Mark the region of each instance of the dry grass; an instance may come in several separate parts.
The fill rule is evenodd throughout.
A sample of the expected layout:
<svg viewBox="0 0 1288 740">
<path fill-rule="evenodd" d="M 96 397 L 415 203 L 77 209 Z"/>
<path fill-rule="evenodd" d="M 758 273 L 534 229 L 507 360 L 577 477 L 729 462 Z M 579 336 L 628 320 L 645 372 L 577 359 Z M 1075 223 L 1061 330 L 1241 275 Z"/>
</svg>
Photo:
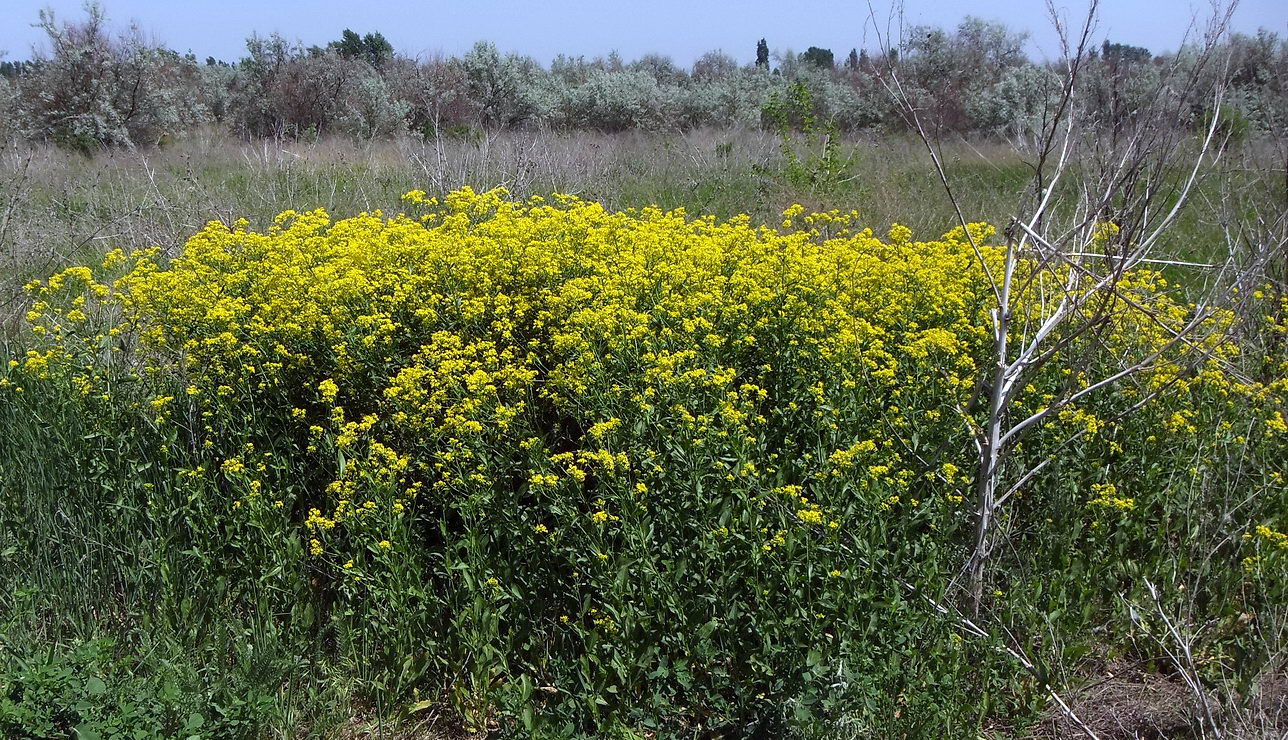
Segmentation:
<svg viewBox="0 0 1288 740">
<path fill-rule="evenodd" d="M 728 176 L 736 163 L 740 178 L 753 166 L 770 163 L 775 155 L 773 139 L 761 132 L 696 132 L 680 135 L 513 132 L 470 140 L 423 141 L 411 138 L 369 143 L 337 138 L 312 142 L 263 140 L 247 143 L 213 131 L 198 131 L 163 149 L 110 150 L 90 157 L 50 147 L 11 143 L 0 152 L 0 257 L 5 267 L 0 283 L 0 313 L 7 322 L 21 309 L 16 288 L 81 258 L 116 247 L 129 249 L 159 245 L 172 250 L 207 221 L 246 218 L 260 226 L 284 209 L 324 208 L 337 213 L 399 209 L 401 194 L 416 188 L 442 193 L 467 184 L 479 190 L 505 185 L 517 196 L 560 191 L 605 200 L 610 208 L 638 204 L 625 202 L 646 182 L 701 183 Z"/>
<path fill-rule="evenodd" d="M 400 209 L 400 195 L 415 188 L 441 194 L 465 185 L 482 190 L 504 185 L 517 197 L 563 191 L 602 202 L 609 209 L 656 205 L 726 218 L 746 211 L 759 222 L 772 222 L 785 207 L 798 202 L 812 209 L 859 209 L 866 224 L 881 232 L 896 220 L 924 233 L 949 229 L 954 220 L 925 167 L 925 152 L 909 140 L 888 137 L 851 140 L 844 149 L 849 176 L 841 186 L 821 193 L 792 187 L 775 175 L 782 160 L 778 139 L 763 130 L 598 133 L 594 132 L 513 131 L 431 141 L 410 137 L 370 143 L 332 137 L 316 141 L 267 140 L 243 141 L 214 130 L 198 130 L 163 148 L 109 150 L 90 157 L 52 147 L 11 142 L 0 151 L 0 323 L 9 326 L 25 309 L 19 288 L 26 282 L 113 248 L 176 247 L 208 221 L 244 218 L 261 227 L 281 210 L 323 208 L 338 214 Z M 1027 180 L 1018 155 L 1007 145 L 958 142 L 948 148 L 947 161 L 971 187 L 965 206 L 982 219 L 1001 219 Z"/>
</svg>

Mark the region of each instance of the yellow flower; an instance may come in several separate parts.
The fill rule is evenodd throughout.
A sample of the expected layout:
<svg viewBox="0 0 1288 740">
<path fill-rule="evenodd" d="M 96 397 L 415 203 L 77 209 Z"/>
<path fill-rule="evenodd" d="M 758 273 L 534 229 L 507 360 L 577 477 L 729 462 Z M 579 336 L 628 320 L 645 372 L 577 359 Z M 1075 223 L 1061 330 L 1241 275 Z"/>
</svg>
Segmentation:
<svg viewBox="0 0 1288 740">
<path fill-rule="evenodd" d="M 816 509 L 803 509 L 797 511 L 796 516 L 803 522 L 810 524 L 822 524 L 824 520 L 821 512 Z"/>
<path fill-rule="evenodd" d="M 1104 484 L 1092 484 L 1092 490 L 1093 496 L 1087 505 L 1094 507 L 1125 512 L 1135 508 L 1135 502 L 1133 498 L 1117 496 L 1117 487 L 1111 483 Z"/>
<path fill-rule="evenodd" d="M 338 395 L 339 389 L 337 384 L 330 378 L 324 380 L 317 386 L 323 400 L 327 402 L 333 402 Z"/>
<path fill-rule="evenodd" d="M 589 436 L 595 439 L 601 439 L 612 431 L 621 426 L 621 420 L 617 418 L 613 418 L 606 421 L 598 423 L 592 426 L 588 432 Z"/>
<path fill-rule="evenodd" d="M 1276 410 L 1266 421 L 1266 425 L 1271 430 L 1280 433 L 1288 433 L 1288 421 L 1286 421 L 1282 411 Z"/>
</svg>

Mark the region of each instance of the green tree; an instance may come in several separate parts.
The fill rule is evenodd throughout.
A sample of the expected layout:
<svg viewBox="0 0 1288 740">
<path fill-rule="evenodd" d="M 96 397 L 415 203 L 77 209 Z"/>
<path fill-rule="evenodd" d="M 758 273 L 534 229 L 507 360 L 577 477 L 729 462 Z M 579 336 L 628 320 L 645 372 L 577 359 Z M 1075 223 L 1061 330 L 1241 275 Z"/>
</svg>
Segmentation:
<svg viewBox="0 0 1288 740">
<path fill-rule="evenodd" d="M 366 34 L 363 38 L 364 55 L 367 61 L 374 67 L 378 69 L 383 67 L 393 56 L 393 47 L 379 31 Z"/>
<path fill-rule="evenodd" d="M 766 40 L 763 38 L 758 41 L 756 52 L 756 66 L 761 68 L 768 69 L 769 65 L 769 49 Z"/>
<path fill-rule="evenodd" d="M 1148 49 L 1119 43 L 1112 43 L 1107 40 L 1102 45 L 1102 56 L 1110 65 L 1144 63 L 1149 61 L 1152 56 Z"/>
<path fill-rule="evenodd" d="M 810 64 L 817 67 L 830 70 L 834 68 L 834 56 L 832 50 L 811 46 L 800 56 L 803 63 Z"/>
<path fill-rule="evenodd" d="M 340 40 L 331 42 L 328 46 L 346 59 L 359 59 L 365 61 L 377 69 L 382 67 L 393 57 L 393 47 L 380 32 L 367 33 L 364 37 L 347 28 L 342 33 Z"/>
<path fill-rule="evenodd" d="M 351 30 L 346 28 L 342 33 L 340 40 L 329 44 L 343 57 L 351 59 L 363 56 L 364 52 L 364 47 L 361 36 L 357 33 Z"/>
</svg>

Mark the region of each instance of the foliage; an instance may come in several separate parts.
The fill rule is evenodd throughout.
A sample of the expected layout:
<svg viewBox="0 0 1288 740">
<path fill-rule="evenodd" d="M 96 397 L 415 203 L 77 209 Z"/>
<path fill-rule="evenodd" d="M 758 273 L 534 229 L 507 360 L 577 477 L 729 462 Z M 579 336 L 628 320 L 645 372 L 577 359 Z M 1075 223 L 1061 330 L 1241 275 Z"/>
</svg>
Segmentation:
<svg viewBox="0 0 1288 740">
<path fill-rule="evenodd" d="M 397 98 L 390 89 L 386 79 L 377 75 L 362 75 L 354 85 L 349 105 L 336 121 L 336 126 L 340 131 L 361 139 L 370 139 L 390 137 L 404 130 L 411 104 Z"/>
<path fill-rule="evenodd" d="M 674 105 L 672 94 L 673 90 L 659 84 L 653 74 L 640 70 L 613 72 L 603 71 L 592 73 L 586 83 L 567 91 L 567 97 L 556 104 L 560 122 L 567 126 L 610 131 L 618 131 L 635 128 L 659 128 L 665 124 Z"/>
<path fill-rule="evenodd" d="M 878 90 L 874 80 L 863 73 L 856 72 L 844 80 L 825 79 L 814 83 L 817 91 L 817 106 L 822 114 L 842 132 L 853 132 L 877 129 L 883 124 L 897 119 L 892 113 L 889 99 Z"/>
<path fill-rule="evenodd" d="M 779 136 L 780 148 L 785 160 L 784 175 L 789 182 L 798 187 L 807 187 L 819 191 L 825 191 L 836 186 L 845 173 L 845 164 L 841 161 L 838 149 L 838 130 L 835 122 L 828 120 L 821 122 L 817 116 L 811 92 L 803 82 L 797 82 L 790 87 L 785 99 L 773 94 L 765 107 L 765 115 L 773 124 Z"/>
<path fill-rule="evenodd" d="M 805 64 L 828 70 L 832 70 L 835 66 L 833 53 L 830 49 L 826 49 L 810 46 L 801 56 L 801 61 Z"/>
<path fill-rule="evenodd" d="M 1120 43 L 1115 43 L 1105 40 L 1102 46 L 1102 57 L 1112 66 L 1148 63 L 1153 57 L 1148 49 Z"/>
<path fill-rule="evenodd" d="M 303 48 L 276 35 L 247 39 L 247 56 L 234 65 L 207 58 L 207 64 L 144 41 L 137 29 L 111 39 L 101 7 L 91 3 L 82 22 L 58 24 L 48 12 L 40 17 L 52 48 L 47 58 L 0 64 L 0 77 L 10 77 L 20 85 L 13 126 L 29 138 L 85 149 L 106 145 L 150 144 L 213 121 L 243 136 L 311 137 L 337 131 L 360 138 L 393 137 L 408 129 L 432 138 L 445 129 L 555 127 L 613 131 L 636 128 L 688 129 L 699 126 L 756 125 L 765 100 L 801 81 L 810 87 L 821 113 L 846 133 L 873 127 L 899 128 L 910 123 L 892 114 L 887 77 L 894 70 L 932 131 L 1023 135 L 1054 112 L 1053 80 L 1063 79 L 1063 62 L 1030 63 L 1024 55 L 1025 34 L 969 16 L 954 28 L 914 27 L 874 63 L 865 49 L 853 49 L 839 69 L 831 50 L 812 46 L 800 55 L 785 49 L 772 55 L 765 38 L 757 42 L 754 63 L 740 68 L 736 59 L 716 50 L 700 56 L 688 70 L 661 53 L 624 61 L 616 52 L 590 59 L 557 55 L 548 67 L 482 40 L 458 58 L 415 59 L 397 54 L 382 33 L 346 30 L 327 46 Z M 1224 73 L 1195 68 L 1190 49 L 1153 57 L 1146 49 L 1107 41 L 1087 59 L 1075 102 L 1086 120 L 1108 130 L 1121 129 L 1152 96 L 1185 93 L 1193 114 L 1172 123 L 1183 131 L 1199 120 L 1229 76 L 1229 103 L 1239 108 L 1254 133 L 1274 136 L 1288 116 L 1288 44 L 1275 33 L 1263 30 L 1254 37 L 1233 35 L 1226 45 L 1232 63 Z"/>
<path fill-rule="evenodd" d="M 198 99 L 186 93 L 197 83 L 196 62 L 166 49 L 145 44 L 137 28 L 115 40 L 109 34 L 101 6 L 91 3 L 86 5 L 87 19 L 80 23 L 59 23 L 51 10 L 41 10 L 40 25 L 51 45 L 51 56 L 39 59 L 19 80 L 17 106 L 20 125 L 27 137 L 86 151 L 104 145 L 155 143 L 163 134 L 187 128 L 206 120 L 205 110 Z"/>
<path fill-rule="evenodd" d="M 760 126 L 766 99 L 769 94 L 761 79 L 754 75 L 735 73 L 723 79 L 704 83 L 696 82 L 678 89 L 674 102 L 676 122 L 684 129 L 693 129 L 705 126 L 727 128 L 745 128 L 750 129 Z"/>
<path fill-rule="evenodd" d="M 1205 113 L 1199 124 L 1204 134 L 1209 129 L 1213 129 L 1218 143 L 1223 147 L 1236 147 L 1246 142 L 1251 126 L 1249 119 L 1238 106 L 1223 104 L 1218 107 Z M 1217 118 L 1213 127 L 1213 117 Z"/>
<path fill-rule="evenodd" d="M 318 135 L 334 130 L 363 138 L 392 135 L 404 130 L 412 104 L 395 98 L 388 84 L 366 60 L 346 58 L 336 47 L 309 52 L 275 34 L 267 38 L 253 37 L 247 41 L 248 57 L 242 60 L 229 84 L 234 127 L 244 135 L 301 137 Z M 207 67 L 217 86 L 219 79 L 228 79 L 220 67 Z"/>
<path fill-rule="evenodd" d="M 392 46 L 380 32 L 372 32 L 362 36 L 349 29 L 345 29 L 342 33 L 340 40 L 331 43 L 329 47 L 335 49 L 342 57 L 350 59 L 361 59 L 374 68 L 379 69 L 389 62 L 393 55 L 394 51 Z"/>
<path fill-rule="evenodd" d="M 0 674 L 0 729 L 9 737 L 135 738 L 183 735 L 200 738 L 209 725 L 212 709 L 224 729 L 236 731 L 252 727 L 231 707 L 226 696 L 194 696 L 187 684 L 196 677 L 171 670 L 156 676 L 136 672 L 128 662 L 116 660 L 111 639 L 83 642 L 66 652 L 53 650 Z"/>
<path fill-rule="evenodd" d="M 1053 115 L 1063 90 L 1063 81 L 1049 69 L 1031 64 L 1024 64 L 1008 68 L 991 88 L 971 92 L 966 101 L 966 111 L 974 126 L 983 131 L 1004 133 L 1014 135 L 1030 135 L 1040 131 Z"/>
<path fill-rule="evenodd" d="M 692 79 L 696 82 L 709 82 L 729 79 L 738 73 L 739 67 L 736 59 L 722 51 L 711 51 L 703 54 L 695 61 L 692 71 Z"/>
<path fill-rule="evenodd" d="M 922 26 L 911 29 L 900 48 L 899 63 L 908 85 L 919 92 L 918 98 L 925 109 L 925 123 L 934 129 L 963 130 L 971 128 L 971 121 L 966 111 L 967 101 L 977 95 L 989 95 L 1008 70 L 1026 62 L 1023 50 L 1025 34 L 1012 32 L 1003 25 L 968 16 L 953 32 Z"/>
<path fill-rule="evenodd" d="M 460 65 L 463 72 L 467 98 L 476 107 L 479 120 L 486 125 L 514 125 L 528 119 L 535 112 L 525 79 L 532 63 L 515 55 L 501 56 L 494 45 L 489 42 L 479 42 L 461 58 Z"/>
<path fill-rule="evenodd" d="M 334 222 L 325 212 L 283 213 L 268 231 L 211 222 L 171 261 L 152 249 L 65 271 L 33 286 L 32 347 L 0 376 L 0 466 L 2 542 L 19 575 L 40 562 L 67 562 L 84 589 L 149 593 L 149 619 L 191 625 L 195 597 L 231 614 L 266 614 L 285 650 L 311 656 L 299 673 L 326 684 L 347 673 L 369 702 L 394 716 L 448 700 L 471 726 L 549 736 L 630 732 L 804 735 L 839 721 L 892 734 L 976 734 L 994 715 L 1028 723 L 1046 698 L 1000 651 L 1008 636 L 969 637 L 922 598 L 938 596 L 970 537 L 968 452 L 971 396 L 987 347 L 987 284 L 963 229 L 923 242 L 897 224 L 883 240 L 845 214 L 788 209 L 779 229 L 649 209 L 616 213 L 566 195 L 520 202 L 463 189 L 439 201 L 409 192 L 408 215 L 366 214 Z M 1239 615 L 1271 613 L 1285 603 L 1284 356 L 1218 344 L 1199 374 L 1182 376 L 1165 354 L 1153 371 L 1063 413 L 1016 454 L 1042 460 L 1050 442 L 1079 429 L 1089 436 L 1020 494 L 1010 525 L 1023 560 L 999 569 L 991 603 L 1014 630 L 1042 638 L 1039 660 L 1065 662 L 1101 646 L 1128 653 L 1141 622 L 1122 603 L 1141 594 L 1141 577 L 1182 580 L 1183 598 L 1212 629 L 1196 647 L 1210 678 L 1254 675 L 1266 655 Z M 1156 352 L 1192 311 L 1159 273 L 1136 272 L 1119 287 L 1152 312 L 1116 312 L 1102 334 L 1071 343 L 1068 356 L 1109 366 Z M 37 666 L 4 678 L 45 713 L 77 702 L 90 682 Z M 94 537 L 51 538 L 26 523 L 59 498 L 71 509 L 70 527 L 108 517 Z M 1060 389 L 1081 382 L 1054 360 L 1035 379 L 1021 403 L 1037 409 Z M 1288 332 L 1286 299 L 1257 291 L 1268 335 Z M 1016 315 L 1042 318 L 1045 285 L 1017 292 Z M 992 264 L 1001 259 L 990 228 L 970 226 Z M 1166 388 L 1158 404 L 1120 419 L 1144 391 Z M 1217 515 L 1232 491 L 1250 491 L 1233 520 Z M 218 717 L 202 713 L 213 734 L 233 734 Z"/>
<path fill-rule="evenodd" d="M 8 79 L 14 79 L 30 72 L 38 65 L 34 62 L 28 61 L 19 61 L 13 62 L 5 60 L 0 60 L 0 77 Z"/>
<path fill-rule="evenodd" d="M 13 129 L 14 112 L 16 93 L 14 84 L 7 79 L 0 78 L 0 141 L 8 141 L 12 135 L 16 133 Z"/>
</svg>

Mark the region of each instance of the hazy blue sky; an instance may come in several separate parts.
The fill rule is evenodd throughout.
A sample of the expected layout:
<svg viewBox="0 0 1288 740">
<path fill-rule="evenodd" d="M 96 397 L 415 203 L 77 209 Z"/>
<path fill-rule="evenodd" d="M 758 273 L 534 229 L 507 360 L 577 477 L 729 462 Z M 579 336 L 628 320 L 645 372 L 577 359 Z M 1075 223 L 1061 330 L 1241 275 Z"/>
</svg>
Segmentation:
<svg viewBox="0 0 1288 740">
<path fill-rule="evenodd" d="M 376 3 L 341 0 L 105 0 L 109 21 L 121 28 L 136 20 L 152 37 L 179 51 L 234 60 L 240 57 L 248 34 L 277 32 L 308 45 L 333 41 L 346 26 L 360 32 L 380 30 L 400 52 L 419 55 L 441 52 L 456 55 L 481 38 L 491 40 L 504 50 L 521 52 L 546 63 L 556 53 L 600 55 L 615 49 L 628 59 L 656 50 L 686 65 L 705 50 L 722 49 L 744 62 L 753 60 L 756 40 L 764 36 L 772 49 L 801 51 L 812 45 L 831 48 L 839 59 L 853 47 L 876 47 L 866 0 L 831 2 L 819 0 L 742 0 L 728 3 L 705 0 L 654 0 L 650 3 L 577 0 L 482 0 L 446 2 L 431 0 L 384 0 Z M 1170 0 L 1105 0 L 1097 36 L 1158 51 L 1176 48 L 1194 12 L 1206 11 L 1208 3 Z M 1058 47 L 1042 0 L 969 0 L 959 3 L 906 0 L 906 23 L 954 26 L 966 12 L 1031 32 L 1030 54 L 1055 56 Z M 63 18 L 80 17 L 81 0 L 0 0 L 0 50 L 8 50 L 8 60 L 26 58 L 43 36 L 33 25 L 41 7 L 50 7 Z M 1233 29 L 1251 33 L 1261 26 L 1288 35 L 1288 3 L 1283 0 L 1243 0 L 1235 15 Z M 1071 16 L 1085 11 L 1085 0 L 1055 0 Z M 879 16 L 889 15 L 890 0 L 872 0 Z"/>
</svg>

